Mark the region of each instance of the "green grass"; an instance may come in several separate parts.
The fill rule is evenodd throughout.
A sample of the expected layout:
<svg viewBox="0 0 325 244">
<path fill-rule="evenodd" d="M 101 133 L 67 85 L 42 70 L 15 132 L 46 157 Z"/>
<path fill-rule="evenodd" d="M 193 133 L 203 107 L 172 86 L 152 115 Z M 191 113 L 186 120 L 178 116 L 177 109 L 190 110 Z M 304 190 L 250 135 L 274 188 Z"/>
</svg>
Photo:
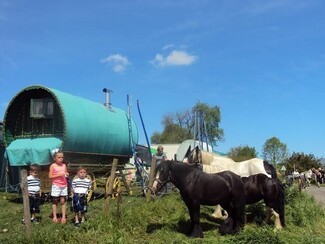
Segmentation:
<svg viewBox="0 0 325 244">
<path fill-rule="evenodd" d="M 132 196 L 123 196 L 122 202 L 119 206 L 120 212 L 117 211 L 117 200 L 112 198 L 109 214 L 104 213 L 105 199 L 97 199 L 90 202 L 87 222 L 77 228 L 71 223 L 64 225 L 51 223 L 50 215 L 51 203 L 42 204 L 40 217 L 42 218 L 41 223 L 33 223 L 31 240 L 25 239 L 25 228 L 21 223 L 22 215 L 22 203 L 14 203 L 19 195 L 13 194 L 0 193 L 0 243 L 77 243 L 81 244 L 104 243 L 162 243 L 166 244 L 179 243 L 266 243 L 325 243 L 325 210 L 320 206 L 309 196 L 305 192 L 301 193 L 295 188 L 291 188 L 286 191 L 286 228 L 280 231 L 274 231 L 273 225 L 260 225 L 258 220 L 264 213 L 264 205 L 260 203 L 248 210 L 254 214 L 256 222 L 248 222 L 243 231 L 236 235 L 221 236 L 217 230 L 221 222 L 210 217 L 213 207 L 201 206 L 201 222 L 204 235 L 204 239 L 191 239 L 186 236 L 190 224 L 188 212 L 178 192 L 160 198 L 156 198 L 147 204 L 146 199 L 136 194 Z M 73 215 L 69 210 L 69 220 L 73 220 Z"/>
</svg>

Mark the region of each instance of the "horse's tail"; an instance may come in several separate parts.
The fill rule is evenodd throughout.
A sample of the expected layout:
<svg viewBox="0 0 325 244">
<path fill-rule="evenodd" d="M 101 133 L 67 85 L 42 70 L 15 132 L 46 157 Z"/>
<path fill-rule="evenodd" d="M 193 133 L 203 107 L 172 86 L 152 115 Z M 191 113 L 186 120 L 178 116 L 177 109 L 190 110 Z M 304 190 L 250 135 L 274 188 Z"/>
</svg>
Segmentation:
<svg viewBox="0 0 325 244">
<path fill-rule="evenodd" d="M 277 176 L 277 174 L 276 170 L 273 165 L 268 162 L 268 161 L 265 160 L 263 161 L 264 167 L 267 173 L 271 175 L 271 178 L 275 179 L 279 178 Z"/>
<path fill-rule="evenodd" d="M 277 186 L 278 190 L 278 198 L 276 202 L 277 208 L 277 210 L 280 216 L 280 220 L 283 227 L 285 226 L 285 192 L 284 187 L 282 183 L 279 179 L 276 179 Z"/>
</svg>

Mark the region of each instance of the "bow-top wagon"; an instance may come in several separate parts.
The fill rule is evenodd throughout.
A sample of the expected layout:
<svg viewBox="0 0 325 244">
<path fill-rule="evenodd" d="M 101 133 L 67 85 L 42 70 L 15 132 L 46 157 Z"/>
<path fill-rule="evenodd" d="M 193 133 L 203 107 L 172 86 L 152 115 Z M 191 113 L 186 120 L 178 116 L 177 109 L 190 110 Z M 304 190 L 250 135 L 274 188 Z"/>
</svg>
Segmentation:
<svg viewBox="0 0 325 244">
<path fill-rule="evenodd" d="M 49 190 L 50 184 L 48 177 L 48 167 L 52 160 L 51 151 L 55 148 L 59 148 L 63 151 L 70 175 L 74 175 L 78 166 L 85 166 L 92 177 L 98 173 L 102 178 L 109 175 L 112 168 L 113 159 L 118 159 L 117 170 L 121 170 L 133 155 L 132 148 L 138 141 L 138 131 L 135 123 L 128 113 L 121 109 L 111 106 L 109 99 L 103 104 L 95 102 L 48 87 L 38 85 L 34 85 L 25 88 L 16 94 L 9 104 L 4 116 L 3 127 L 3 138 L 5 146 L 5 155 L 10 167 L 26 166 L 35 163 L 41 166 L 41 177 L 43 189 Z M 109 181 L 107 176 L 106 187 L 107 192 Z"/>
</svg>

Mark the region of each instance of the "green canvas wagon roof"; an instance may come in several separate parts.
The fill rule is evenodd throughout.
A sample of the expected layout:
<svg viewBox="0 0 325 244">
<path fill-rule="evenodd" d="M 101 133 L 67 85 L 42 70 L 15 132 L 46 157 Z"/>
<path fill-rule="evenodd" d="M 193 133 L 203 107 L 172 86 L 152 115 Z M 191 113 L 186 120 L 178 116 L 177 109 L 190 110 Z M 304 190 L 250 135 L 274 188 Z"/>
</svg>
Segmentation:
<svg viewBox="0 0 325 244">
<path fill-rule="evenodd" d="M 51 88 L 38 85 L 23 88 L 11 101 L 6 111 L 4 121 L 4 140 L 9 154 L 14 155 L 13 151 L 10 153 L 11 147 L 15 150 L 21 150 L 19 156 L 15 156 L 9 157 L 11 165 L 25 165 L 28 156 L 24 157 L 23 155 L 34 155 L 38 153 L 37 148 L 41 145 L 41 141 L 45 142 L 48 152 L 48 159 L 50 159 L 50 150 L 57 146 L 61 147 L 64 152 L 68 152 L 86 154 L 107 155 L 132 158 L 131 143 L 138 143 L 138 131 L 135 123 L 132 118 L 129 125 L 128 115 L 124 110 L 114 107 L 109 108 L 100 103 L 92 101 L 76 96 Z M 49 99 L 54 102 L 54 109 L 53 118 L 33 118 L 30 116 L 31 104 L 32 99 Z M 29 159 L 31 160 L 36 158 L 39 162 L 33 163 L 43 163 L 44 156 L 35 157 L 34 156 Z M 23 153 L 24 148 L 29 148 L 30 144 L 33 145 L 29 152 Z M 130 138 L 129 127 L 132 127 L 132 138 Z M 39 138 L 47 138 L 48 140 L 43 139 L 38 141 Z M 54 140 L 59 143 L 51 144 Z M 29 153 L 34 150 L 35 153 Z"/>
</svg>

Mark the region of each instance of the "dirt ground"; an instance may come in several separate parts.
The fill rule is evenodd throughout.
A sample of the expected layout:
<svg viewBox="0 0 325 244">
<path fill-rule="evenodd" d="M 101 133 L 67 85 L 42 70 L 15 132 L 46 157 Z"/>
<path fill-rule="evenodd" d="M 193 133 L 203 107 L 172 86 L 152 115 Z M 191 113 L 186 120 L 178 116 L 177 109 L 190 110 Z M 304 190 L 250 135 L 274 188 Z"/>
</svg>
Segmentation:
<svg viewBox="0 0 325 244">
<path fill-rule="evenodd" d="M 313 185 L 308 188 L 303 191 L 305 191 L 309 194 L 313 196 L 317 202 L 319 202 L 324 208 L 325 206 L 325 188 L 324 186 L 320 187 L 320 188 L 314 185 Z"/>
</svg>

